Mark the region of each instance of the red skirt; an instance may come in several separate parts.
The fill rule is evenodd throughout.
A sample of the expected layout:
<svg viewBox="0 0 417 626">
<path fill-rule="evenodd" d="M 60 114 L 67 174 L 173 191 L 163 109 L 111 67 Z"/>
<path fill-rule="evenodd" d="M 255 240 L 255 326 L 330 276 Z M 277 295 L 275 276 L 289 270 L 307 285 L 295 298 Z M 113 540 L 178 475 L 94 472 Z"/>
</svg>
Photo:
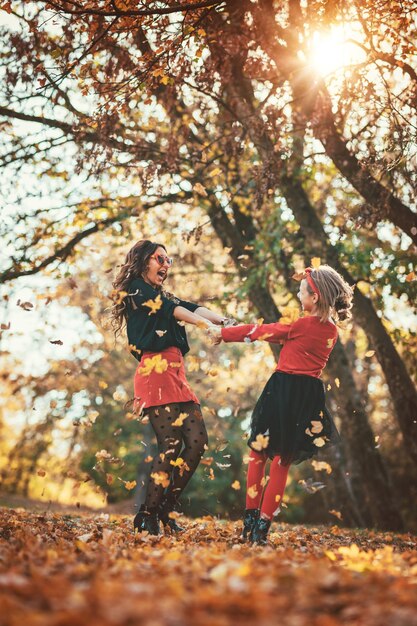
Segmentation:
<svg viewBox="0 0 417 626">
<path fill-rule="evenodd" d="M 134 382 L 135 409 L 139 411 L 149 407 L 182 402 L 200 402 L 192 391 L 186 379 L 183 355 L 177 347 L 171 347 L 159 352 L 144 352 L 135 373 Z"/>
</svg>

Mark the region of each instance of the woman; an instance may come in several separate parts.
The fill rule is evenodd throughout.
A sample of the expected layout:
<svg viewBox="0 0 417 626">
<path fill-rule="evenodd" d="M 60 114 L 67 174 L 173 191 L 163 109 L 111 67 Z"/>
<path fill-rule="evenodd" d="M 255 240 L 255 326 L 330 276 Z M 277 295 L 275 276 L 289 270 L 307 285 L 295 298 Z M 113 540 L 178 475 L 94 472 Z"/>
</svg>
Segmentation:
<svg viewBox="0 0 417 626">
<path fill-rule="evenodd" d="M 155 535 L 159 535 L 159 520 L 172 531 L 177 532 L 181 529 L 170 516 L 175 507 L 177 501 L 196 469 L 207 445 L 207 434 L 198 400 L 186 380 L 183 357 L 189 350 L 184 322 L 206 328 L 212 324 L 225 324 L 226 319 L 204 307 L 179 299 L 163 290 L 163 286 L 173 262 L 163 245 L 145 239 L 136 243 L 127 254 L 125 262 L 113 284 L 116 296 L 112 314 L 116 334 L 126 324 L 129 346 L 132 353 L 139 362 L 134 379 L 135 408 L 139 412 L 147 415 L 157 438 L 158 454 L 153 460 L 144 504 L 134 518 L 134 528 Z"/>
</svg>

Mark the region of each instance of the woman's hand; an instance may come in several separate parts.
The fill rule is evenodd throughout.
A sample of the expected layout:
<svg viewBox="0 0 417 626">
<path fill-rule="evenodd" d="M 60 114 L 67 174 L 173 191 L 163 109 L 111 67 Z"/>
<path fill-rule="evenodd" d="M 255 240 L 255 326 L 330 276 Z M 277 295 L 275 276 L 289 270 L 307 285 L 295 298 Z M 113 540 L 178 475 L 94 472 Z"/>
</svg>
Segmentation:
<svg viewBox="0 0 417 626">
<path fill-rule="evenodd" d="M 222 327 L 226 327 L 235 326 L 239 324 L 239 322 L 233 318 L 229 317 L 223 317 L 221 323 Z"/>
</svg>

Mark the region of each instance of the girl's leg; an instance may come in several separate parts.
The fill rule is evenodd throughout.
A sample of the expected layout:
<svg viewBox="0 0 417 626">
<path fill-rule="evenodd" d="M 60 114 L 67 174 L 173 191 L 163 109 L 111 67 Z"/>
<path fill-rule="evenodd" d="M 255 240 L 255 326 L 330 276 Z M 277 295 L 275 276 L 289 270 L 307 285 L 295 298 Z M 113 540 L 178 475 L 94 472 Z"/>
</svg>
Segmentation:
<svg viewBox="0 0 417 626">
<path fill-rule="evenodd" d="M 259 452 L 251 450 L 249 457 L 250 458 L 248 466 L 247 479 L 246 504 L 246 509 L 259 509 L 264 489 L 263 481 L 265 472 L 265 466 L 269 456 L 264 452 Z"/>
<path fill-rule="evenodd" d="M 274 514 L 280 506 L 283 496 L 290 466 L 288 465 L 281 465 L 279 456 L 275 456 L 271 462 L 270 473 L 270 477 L 264 493 L 261 510 L 261 517 L 271 520 Z"/>
</svg>

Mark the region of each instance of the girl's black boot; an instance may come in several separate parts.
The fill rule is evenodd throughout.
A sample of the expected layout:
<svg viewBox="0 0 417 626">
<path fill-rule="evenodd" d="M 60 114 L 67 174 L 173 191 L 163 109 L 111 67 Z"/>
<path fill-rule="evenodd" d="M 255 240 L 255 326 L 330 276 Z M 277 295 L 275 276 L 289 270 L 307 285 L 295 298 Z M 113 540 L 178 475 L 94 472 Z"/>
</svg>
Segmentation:
<svg viewBox="0 0 417 626">
<path fill-rule="evenodd" d="M 268 541 L 267 540 L 268 533 L 271 525 L 271 520 L 260 517 L 257 521 L 253 528 L 250 538 L 251 543 L 255 543 L 259 545 L 267 545 Z"/>
<path fill-rule="evenodd" d="M 135 517 L 134 522 L 134 528 L 139 532 L 147 532 L 151 535 L 155 535 L 156 536 L 160 534 L 159 521 L 158 517 L 157 508 L 146 508 L 143 504 L 141 509 Z"/>
<path fill-rule="evenodd" d="M 244 514 L 243 521 L 242 539 L 245 541 L 249 539 L 256 523 L 259 518 L 260 513 L 259 509 L 246 509 Z"/>
<path fill-rule="evenodd" d="M 145 506 L 146 505 L 142 504 L 138 512 L 135 516 L 133 522 L 134 530 L 140 532 L 143 530 L 143 526 L 145 513 Z"/>
<path fill-rule="evenodd" d="M 158 516 L 164 527 L 168 529 L 172 533 L 179 533 L 184 531 L 184 528 L 179 525 L 176 521 L 174 517 L 170 517 L 170 514 L 174 512 L 176 502 L 166 497 L 158 507 Z"/>
</svg>

